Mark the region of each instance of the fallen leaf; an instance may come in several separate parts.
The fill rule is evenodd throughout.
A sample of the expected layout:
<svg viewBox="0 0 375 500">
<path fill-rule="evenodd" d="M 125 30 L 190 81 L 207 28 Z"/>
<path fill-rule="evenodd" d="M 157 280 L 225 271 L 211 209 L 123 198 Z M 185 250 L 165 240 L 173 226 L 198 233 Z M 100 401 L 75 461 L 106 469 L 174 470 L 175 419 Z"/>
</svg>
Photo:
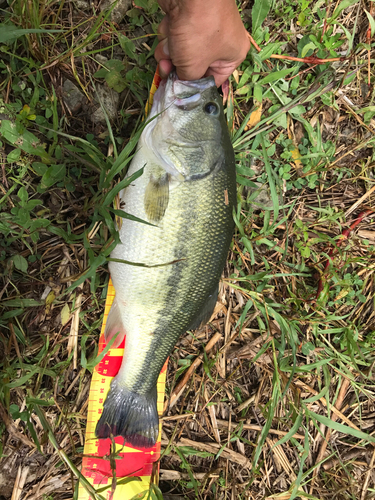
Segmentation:
<svg viewBox="0 0 375 500">
<path fill-rule="evenodd" d="M 302 170 L 303 166 L 301 160 L 300 162 L 301 155 L 299 151 L 298 144 L 294 131 L 294 125 L 292 120 L 288 114 L 288 138 L 292 140 L 294 145 L 294 147 L 291 151 L 293 162 L 294 160 L 295 167 L 298 173 L 302 172 Z"/>
<path fill-rule="evenodd" d="M 237 84 L 239 83 L 239 73 L 237 69 L 235 69 L 232 74 Z"/>
<path fill-rule="evenodd" d="M 225 105 L 226 101 L 227 101 L 229 92 L 229 80 L 227 79 L 222 85 L 223 101 L 223 105 Z"/>
<path fill-rule="evenodd" d="M 45 301 L 46 306 L 45 307 L 45 312 L 47 316 L 50 312 L 52 304 L 56 297 L 54 292 L 52 289 L 52 292 L 51 290 L 46 298 L 46 303 Z"/>
<path fill-rule="evenodd" d="M 61 312 L 61 322 L 62 326 L 63 326 L 68 323 L 68 322 L 70 318 L 70 308 L 68 304 L 66 303 L 62 309 Z"/>
<path fill-rule="evenodd" d="M 301 156 L 300 152 L 299 151 L 298 147 L 296 147 L 290 152 L 292 153 L 292 157 L 296 166 L 296 168 L 301 168 L 302 166 L 302 164 L 300 160 Z"/>
<path fill-rule="evenodd" d="M 256 107 L 252 113 L 250 115 L 249 119 L 245 128 L 245 130 L 248 130 L 252 128 L 257 125 L 260 121 L 261 120 L 262 108 L 262 103 L 260 103 L 258 107 Z"/>
<path fill-rule="evenodd" d="M 341 290 L 335 299 L 335 301 L 337 301 L 343 298 L 347 295 L 348 295 L 349 291 L 347 290 Z"/>
</svg>

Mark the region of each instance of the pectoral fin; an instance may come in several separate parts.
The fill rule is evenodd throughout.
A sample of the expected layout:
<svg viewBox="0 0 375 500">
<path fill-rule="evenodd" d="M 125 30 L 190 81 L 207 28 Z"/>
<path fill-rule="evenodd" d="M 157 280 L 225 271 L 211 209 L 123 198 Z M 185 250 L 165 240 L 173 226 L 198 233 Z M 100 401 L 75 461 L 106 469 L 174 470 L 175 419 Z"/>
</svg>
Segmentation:
<svg viewBox="0 0 375 500">
<path fill-rule="evenodd" d="M 169 202 L 169 174 L 165 174 L 155 180 L 152 175 L 146 188 L 144 198 L 144 206 L 147 217 L 150 222 L 156 223 L 160 221 L 163 217 Z"/>
</svg>

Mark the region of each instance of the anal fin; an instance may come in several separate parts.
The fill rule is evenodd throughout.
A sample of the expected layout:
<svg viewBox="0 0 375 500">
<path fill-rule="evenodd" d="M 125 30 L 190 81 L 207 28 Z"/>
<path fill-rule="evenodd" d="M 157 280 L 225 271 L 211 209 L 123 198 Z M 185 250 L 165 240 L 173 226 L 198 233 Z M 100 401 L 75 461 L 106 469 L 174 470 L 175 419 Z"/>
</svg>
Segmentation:
<svg viewBox="0 0 375 500">
<path fill-rule="evenodd" d="M 112 348 L 118 347 L 123 341 L 126 333 L 121 317 L 119 303 L 117 297 L 115 297 L 107 317 L 106 325 L 104 334 L 106 343 L 108 343 L 118 333 L 117 337 L 112 346 Z"/>
</svg>

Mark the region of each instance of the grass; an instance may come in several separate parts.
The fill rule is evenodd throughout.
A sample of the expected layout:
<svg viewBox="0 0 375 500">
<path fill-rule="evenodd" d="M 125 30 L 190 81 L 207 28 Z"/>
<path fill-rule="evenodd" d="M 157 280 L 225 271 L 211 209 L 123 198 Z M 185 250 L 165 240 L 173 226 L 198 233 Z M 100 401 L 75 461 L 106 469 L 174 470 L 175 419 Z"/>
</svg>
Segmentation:
<svg viewBox="0 0 375 500">
<path fill-rule="evenodd" d="M 369 499 L 375 497 L 374 466 L 374 305 L 373 152 L 374 136 L 373 11 L 354 0 L 335 3 L 276 1 L 271 9 L 268 2 L 255 0 L 252 10 L 246 0 L 241 6 L 244 21 L 255 42 L 246 60 L 231 79 L 225 110 L 237 159 L 238 198 L 234 214 L 236 229 L 221 285 L 216 317 L 203 329 L 183 335 L 171 356 L 168 370 L 166 411 L 163 422 L 160 486 L 165 498 L 312 499 Z M 138 0 L 119 26 L 110 22 L 110 13 L 101 13 L 92 6 L 77 11 L 72 4 L 16 1 L 0 13 L 1 85 L 0 260 L 1 264 L 0 349 L 0 497 L 7 498 L 24 482 L 17 498 L 74 499 L 82 456 L 90 374 L 94 366 L 108 278 L 106 263 L 116 238 L 112 200 L 124 185 L 123 174 L 140 133 L 139 125 L 155 67 L 152 55 L 156 40 L 151 34 L 162 17 L 154 1 Z M 119 115 L 109 126 L 93 124 L 90 119 L 90 102 L 94 102 L 95 87 L 104 81 L 121 94 Z M 88 107 L 71 115 L 60 96 L 64 78 L 72 80 L 88 99 Z M 307 56 L 330 60 L 318 65 L 302 62 Z M 156 485 L 151 495 L 161 497 Z M 259 191 L 269 200 L 260 202 Z"/>
</svg>

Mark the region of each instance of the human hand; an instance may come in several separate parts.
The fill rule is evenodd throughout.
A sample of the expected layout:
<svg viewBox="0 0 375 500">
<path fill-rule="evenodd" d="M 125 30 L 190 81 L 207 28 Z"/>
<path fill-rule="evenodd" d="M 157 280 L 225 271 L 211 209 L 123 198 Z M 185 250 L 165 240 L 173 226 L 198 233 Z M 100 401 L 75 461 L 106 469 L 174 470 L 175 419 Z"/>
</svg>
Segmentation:
<svg viewBox="0 0 375 500">
<path fill-rule="evenodd" d="M 159 43 L 155 52 L 155 57 L 159 64 L 159 70 L 162 77 L 166 78 L 175 66 L 179 78 L 185 80 L 195 80 L 210 75 L 214 76 L 216 85 L 220 86 L 231 75 L 234 70 L 245 58 L 250 47 L 250 42 L 236 6 L 235 0 L 157 0 L 160 6 L 166 14 L 159 26 Z"/>
</svg>

